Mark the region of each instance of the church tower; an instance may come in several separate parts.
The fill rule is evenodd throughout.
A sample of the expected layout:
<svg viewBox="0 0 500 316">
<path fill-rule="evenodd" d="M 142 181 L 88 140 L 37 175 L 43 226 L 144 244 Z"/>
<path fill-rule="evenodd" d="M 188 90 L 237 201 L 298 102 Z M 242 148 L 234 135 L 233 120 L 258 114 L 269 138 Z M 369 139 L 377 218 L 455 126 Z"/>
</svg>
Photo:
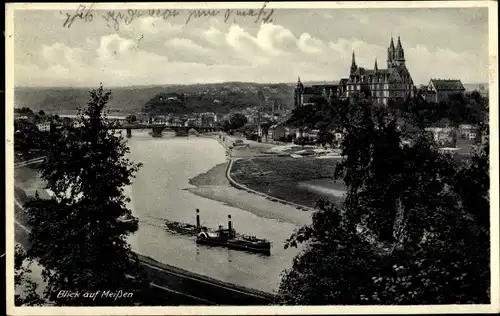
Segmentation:
<svg viewBox="0 0 500 316">
<path fill-rule="evenodd" d="M 387 68 L 391 68 L 394 66 L 394 62 L 396 58 L 396 51 L 393 40 L 392 35 L 390 45 L 388 49 Z"/>
<path fill-rule="evenodd" d="M 376 73 L 378 71 L 378 67 L 377 60 L 375 57 L 375 60 L 374 69 Z"/>
<path fill-rule="evenodd" d="M 404 52 L 400 39 L 399 35 L 396 49 L 395 54 L 395 64 L 399 66 L 401 65 L 405 65 L 405 61 Z"/>
<path fill-rule="evenodd" d="M 301 106 L 302 104 L 302 95 L 304 90 L 304 86 L 301 81 L 300 78 L 301 77 L 298 77 L 298 81 L 294 92 L 295 92 L 294 98 L 295 108 L 297 108 Z"/>
<path fill-rule="evenodd" d="M 355 59 L 355 54 L 353 50 L 352 57 L 352 61 L 350 71 L 351 74 L 355 72 L 357 69 L 357 67 Z"/>
</svg>

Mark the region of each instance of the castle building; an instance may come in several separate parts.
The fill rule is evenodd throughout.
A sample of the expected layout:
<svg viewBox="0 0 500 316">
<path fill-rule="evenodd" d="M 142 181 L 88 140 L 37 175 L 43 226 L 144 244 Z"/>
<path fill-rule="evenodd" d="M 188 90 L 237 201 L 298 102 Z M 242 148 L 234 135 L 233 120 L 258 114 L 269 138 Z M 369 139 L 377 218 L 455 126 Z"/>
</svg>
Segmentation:
<svg viewBox="0 0 500 316">
<path fill-rule="evenodd" d="M 414 96 L 416 90 L 411 76 L 406 66 L 404 52 L 399 36 L 395 47 L 392 36 L 388 50 L 387 69 L 378 68 L 377 59 L 375 59 L 373 70 L 359 67 L 356 63 L 354 50 L 353 52 L 349 78 L 344 79 L 345 90 L 341 97 L 347 98 L 362 94 L 366 97 L 370 97 L 375 102 L 387 105 L 389 100 L 404 99 Z"/>
<path fill-rule="evenodd" d="M 330 84 L 306 86 L 304 86 L 299 77 L 297 84 L 294 90 L 294 100 L 295 108 L 315 103 L 315 98 L 323 97 L 328 100 L 332 98 L 339 97 L 339 86 Z"/>
<path fill-rule="evenodd" d="M 429 83 L 425 88 L 423 92 L 424 93 L 424 97 L 427 101 L 432 102 L 438 103 L 442 101 L 446 101 L 450 95 L 457 94 L 464 94 L 466 89 L 464 87 L 461 81 L 457 79 L 431 79 Z"/>
</svg>

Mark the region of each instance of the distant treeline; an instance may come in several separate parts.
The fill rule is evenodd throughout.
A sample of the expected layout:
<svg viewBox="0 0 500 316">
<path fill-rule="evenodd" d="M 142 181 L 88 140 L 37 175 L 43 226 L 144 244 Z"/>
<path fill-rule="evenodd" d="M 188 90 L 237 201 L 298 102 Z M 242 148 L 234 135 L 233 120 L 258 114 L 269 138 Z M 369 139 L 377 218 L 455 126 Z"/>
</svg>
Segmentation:
<svg viewBox="0 0 500 316">
<path fill-rule="evenodd" d="M 183 113 L 198 112 L 218 112 L 227 113 L 259 105 L 261 101 L 259 97 L 259 90 L 268 99 L 275 100 L 282 105 L 290 107 L 293 103 L 293 87 L 287 84 L 265 84 L 232 82 L 232 83 L 185 85 L 130 87 L 108 88 L 113 92 L 109 104 L 109 110 L 116 112 L 131 113 L 145 110 L 153 113 L 165 113 L 182 111 Z M 15 88 L 15 103 L 17 107 L 28 107 L 36 111 L 42 109 L 49 112 L 64 111 L 74 111 L 80 106 L 86 106 L 88 99 L 88 88 L 24 88 Z M 177 104 L 173 103 L 167 105 L 160 98 L 171 94 L 184 95 L 184 100 Z"/>
</svg>

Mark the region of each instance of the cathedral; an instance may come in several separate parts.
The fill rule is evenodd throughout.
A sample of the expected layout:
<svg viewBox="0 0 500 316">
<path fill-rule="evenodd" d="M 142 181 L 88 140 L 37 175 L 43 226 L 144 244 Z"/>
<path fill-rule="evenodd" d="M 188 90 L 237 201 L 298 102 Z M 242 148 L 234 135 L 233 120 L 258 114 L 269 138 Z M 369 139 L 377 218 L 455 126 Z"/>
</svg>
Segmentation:
<svg viewBox="0 0 500 316">
<path fill-rule="evenodd" d="M 343 97 L 348 98 L 363 92 L 375 102 L 387 105 L 390 99 L 405 99 L 409 97 L 413 97 L 415 93 L 415 87 L 410 74 L 406 66 L 404 52 L 399 36 L 396 47 L 392 37 L 388 50 L 387 65 L 387 69 L 379 69 L 376 58 L 373 69 L 366 69 L 362 67 L 358 67 L 355 60 L 355 54 L 353 52 L 350 70 L 350 75 L 345 84 L 345 90 Z"/>
<path fill-rule="evenodd" d="M 395 46 L 392 36 L 388 50 L 387 65 L 386 69 L 378 68 L 377 59 L 375 59 L 373 70 L 357 66 L 355 58 L 355 53 L 353 52 L 350 70 L 350 74 L 348 78 L 342 78 L 338 85 L 328 85 L 305 87 L 299 79 L 294 92 L 295 100 L 295 107 L 299 107 L 310 103 L 313 98 L 319 96 L 344 99 L 363 93 L 365 97 L 371 98 L 374 102 L 387 105 L 389 100 L 404 99 L 414 96 L 416 91 L 413 81 L 405 63 L 404 51 L 399 37 Z"/>
</svg>

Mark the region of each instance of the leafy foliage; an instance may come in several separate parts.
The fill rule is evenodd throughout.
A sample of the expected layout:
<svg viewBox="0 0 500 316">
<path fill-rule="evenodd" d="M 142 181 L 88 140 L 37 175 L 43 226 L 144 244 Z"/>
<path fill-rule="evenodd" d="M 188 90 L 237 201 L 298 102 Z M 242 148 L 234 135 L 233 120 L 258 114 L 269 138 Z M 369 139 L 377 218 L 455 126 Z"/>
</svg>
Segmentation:
<svg viewBox="0 0 500 316">
<path fill-rule="evenodd" d="M 185 103 L 186 99 L 183 94 L 171 93 L 162 93 L 157 95 L 156 95 L 148 101 L 146 103 L 142 109 L 145 112 L 152 115 L 169 114 L 183 114 L 187 113 L 187 108 Z"/>
<path fill-rule="evenodd" d="M 230 115 L 228 119 L 223 121 L 222 124 L 222 129 L 227 132 L 231 130 L 236 130 L 241 128 L 246 124 L 248 120 L 247 120 L 246 116 L 240 113 L 235 113 Z"/>
<path fill-rule="evenodd" d="M 43 132 L 39 130 L 34 121 L 30 120 L 15 120 L 14 123 L 14 149 L 18 152 L 26 152 L 35 150 L 44 150 L 46 145 L 46 141 L 48 134 L 47 132 Z"/>
<path fill-rule="evenodd" d="M 341 118 L 345 136 L 341 146 L 345 160 L 336 166 L 336 175 L 344 180 L 348 193 L 339 207 L 320 202 L 311 225 L 298 230 L 289 238 L 287 246 L 305 242 L 307 248 L 294 261 L 292 269 L 284 273 L 280 288 L 280 304 L 456 304 L 489 302 L 489 199 L 489 175 L 487 150 L 479 150 L 471 160 L 470 165 L 457 165 L 452 158 L 437 151 L 433 143 L 422 130 L 417 128 L 411 145 L 401 143 L 401 131 L 396 124 L 397 120 L 389 111 L 358 100 L 346 107 Z"/>
<path fill-rule="evenodd" d="M 269 98 L 274 100 L 275 104 L 291 104 L 292 100 L 289 86 L 281 84 L 265 86 L 267 85 L 238 83 L 227 83 L 225 84 L 216 84 L 181 86 L 171 87 L 169 92 L 164 92 L 157 94 L 150 98 L 142 108 L 142 111 L 152 115 L 156 114 L 161 115 L 173 113 L 176 114 L 184 114 L 196 112 L 205 112 L 228 113 L 242 110 L 246 108 L 259 107 L 265 106 L 265 100 Z M 176 100 L 171 99 L 167 101 L 169 97 L 176 97 Z M 270 105 L 267 111 L 271 111 Z"/>
<path fill-rule="evenodd" d="M 32 272 L 28 265 L 24 265 L 27 262 L 26 253 L 21 245 L 16 245 L 15 250 L 14 266 L 15 270 L 14 280 L 16 286 L 24 286 L 24 291 L 23 295 L 19 294 L 15 294 L 15 306 L 21 306 L 23 305 L 28 306 L 33 306 L 42 305 L 46 302 L 36 293 L 37 284 L 26 275 Z"/>
<path fill-rule="evenodd" d="M 346 102 L 341 100 L 333 99 L 329 101 L 322 97 L 311 98 L 311 103 L 300 107 L 293 110 L 287 124 L 297 127 L 307 127 L 311 129 L 318 129 L 322 132 L 332 129 L 338 128 L 340 125 L 340 119 L 345 111 L 347 106 Z"/>
<path fill-rule="evenodd" d="M 140 271 L 137 258 L 131 251 L 126 239 L 129 234 L 137 229 L 137 219 L 132 216 L 126 204 L 129 200 L 123 194 L 123 187 L 130 184 L 134 174 L 141 165 L 133 163 L 125 157 L 129 150 L 123 137 L 108 129 L 113 123 L 107 120 L 104 110 L 110 96 L 110 92 L 104 92 L 102 85 L 99 89 L 91 91 L 88 107 L 79 111 L 78 121 L 81 128 L 53 129 L 49 137 L 46 158 L 40 169 L 42 177 L 54 195 L 50 200 L 35 198 L 25 204 L 29 217 L 29 224 L 33 227 L 30 237 L 32 246 L 28 253 L 29 258 L 37 259 L 43 268 L 43 276 L 47 283 L 45 297 L 59 305 L 132 305 L 144 299 L 143 292 L 147 287 L 147 278 Z M 133 298 L 112 300 L 101 297 L 94 300 L 58 297 L 58 293 L 65 290 L 70 291 L 91 292 L 108 290 L 113 291 L 134 292 Z"/>
<path fill-rule="evenodd" d="M 246 116 L 240 113 L 233 113 L 229 118 L 230 129 L 237 129 L 244 126 L 246 124 L 248 120 L 247 120 Z"/>
<path fill-rule="evenodd" d="M 298 305 L 351 304 L 358 304 L 362 301 L 359 298 L 367 281 L 371 275 L 370 271 L 378 259 L 366 243 L 356 232 L 356 225 L 352 218 L 341 209 L 329 203 L 321 201 L 317 204 L 319 209 L 313 216 L 313 222 L 311 226 L 301 228 L 287 240 L 285 247 L 295 246 L 299 243 L 308 241 L 308 248 L 293 260 L 293 268 L 285 272 L 279 289 L 280 295 L 278 303 Z"/>
<path fill-rule="evenodd" d="M 445 118 L 449 120 L 452 126 L 456 126 L 460 124 L 479 124 L 485 121 L 488 115 L 488 98 L 482 97 L 479 92 L 475 91 L 467 95 L 459 94 L 451 94 L 447 101 L 443 101 L 438 104 L 433 102 L 429 102 L 418 96 L 410 99 L 389 102 L 389 107 L 399 115 L 410 114 L 417 125 L 421 127 L 427 127 L 438 123 Z"/>
<path fill-rule="evenodd" d="M 19 108 L 14 108 L 14 113 L 25 114 L 29 115 L 33 115 L 33 110 L 28 107 L 23 107 Z"/>
</svg>

